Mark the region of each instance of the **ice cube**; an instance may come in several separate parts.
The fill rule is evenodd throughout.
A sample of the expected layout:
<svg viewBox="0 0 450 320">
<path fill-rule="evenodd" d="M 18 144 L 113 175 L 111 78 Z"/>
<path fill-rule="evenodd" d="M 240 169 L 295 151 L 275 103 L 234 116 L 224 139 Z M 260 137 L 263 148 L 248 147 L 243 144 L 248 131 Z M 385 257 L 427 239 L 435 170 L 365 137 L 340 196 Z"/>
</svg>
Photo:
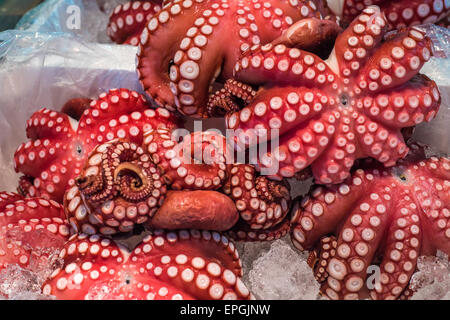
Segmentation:
<svg viewBox="0 0 450 320">
<path fill-rule="evenodd" d="M 290 242 L 289 237 L 284 238 L 274 241 L 270 245 L 269 250 L 262 253 L 254 261 L 248 275 L 244 277 L 244 281 L 257 299 L 273 299 L 278 300 L 285 299 L 290 299 L 309 300 L 318 298 L 319 290 L 319 285 L 306 261 L 308 253 L 301 253 L 294 249 Z M 255 251 L 252 255 L 258 255 Z"/>
<path fill-rule="evenodd" d="M 46 300 L 53 298 L 50 296 L 43 295 L 41 291 L 43 280 L 40 274 L 24 269 L 17 265 L 9 265 L 0 272 L 0 296 L 7 297 L 12 300 Z"/>
</svg>

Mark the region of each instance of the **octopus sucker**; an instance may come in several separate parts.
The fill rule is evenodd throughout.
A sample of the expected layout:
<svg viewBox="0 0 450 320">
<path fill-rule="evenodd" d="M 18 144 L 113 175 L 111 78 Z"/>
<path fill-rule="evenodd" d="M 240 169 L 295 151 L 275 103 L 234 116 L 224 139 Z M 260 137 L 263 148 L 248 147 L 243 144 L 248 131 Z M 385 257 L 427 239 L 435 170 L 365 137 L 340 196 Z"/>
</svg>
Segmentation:
<svg viewBox="0 0 450 320">
<path fill-rule="evenodd" d="M 317 276 L 323 283 L 321 292 L 330 297 L 342 299 L 363 297 L 368 292 L 373 299 L 391 299 L 411 297 L 409 283 L 420 255 L 435 254 L 437 249 L 446 253 L 450 252 L 450 234 L 447 208 L 449 189 L 448 180 L 450 176 L 449 158 L 425 158 L 421 148 L 413 144 L 409 156 L 391 168 L 384 168 L 373 161 L 364 161 L 341 185 L 321 187 L 302 200 L 291 221 L 292 225 L 291 238 L 297 249 L 304 250 L 324 246 L 320 241 L 331 234 L 337 237 L 336 251 L 332 260 L 325 262 L 328 267 Z M 374 271 L 367 268 L 379 267 L 380 279 L 375 282 L 365 280 Z"/>
<path fill-rule="evenodd" d="M 420 69 L 432 54 L 430 39 L 421 31 L 414 27 L 402 29 L 395 35 L 382 42 L 387 29 L 386 18 L 377 6 L 369 6 L 336 39 L 335 46 L 328 59 L 324 60 L 309 52 L 282 44 L 257 46 L 251 49 L 239 59 L 235 66 L 235 80 L 254 87 L 257 92 L 250 103 L 238 111 L 227 113 L 226 118 L 227 127 L 238 133 L 233 142 L 244 147 L 253 147 L 268 140 L 276 139 L 272 150 L 262 154 L 255 159 L 258 169 L 269 169 L 278 161 L 278 171 L 269 176 L 274 179 L 293 177 L 296 173 L 311 165 L 315 180 L 325 184 L 342 182 L 346 179 L 355 160 L 369 156 L 376 159 L 388 168 L 407 155 L 408 150 L 401 133 L 401 129 L 434 119 L 441 102 L 439 91 L 433 81 L 418 73 Z M 262 129 L 266 132 L 256 139 L 251 137 Z"/>
<path fill-rule="evenodd" d="M 110 240 L 97 235 L 90 236 L 83 234 L 73 236 L 65 246 L 60 256 L 64 259 L 64 266 L 52 275 L 42 286 L 43 293 L 54 295 L 59 299 L 76 299 L 97 300 L 108 299 L 137 300 L 204 299 L 250 299 L 251 295 L 240 278 L 242 274 L 241 264 L 235 248 L 227 238 L 216 233 L 194 230 L 183 230 L 176 232 L 169 232 L 155 230 L 145 237 L 135 249 L 129 250 Z M 74 290 L 72 284 L 76 285 Z"/>
</svg>

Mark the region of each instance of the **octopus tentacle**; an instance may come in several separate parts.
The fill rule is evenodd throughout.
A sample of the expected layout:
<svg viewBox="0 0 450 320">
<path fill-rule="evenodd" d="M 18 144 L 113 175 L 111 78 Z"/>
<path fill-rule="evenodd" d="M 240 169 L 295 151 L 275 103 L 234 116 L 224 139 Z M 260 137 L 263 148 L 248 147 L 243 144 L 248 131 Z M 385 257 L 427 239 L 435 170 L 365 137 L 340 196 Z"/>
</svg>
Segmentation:
<svg viewBox="0 0 450 320">
<path fill-rule="evenodd" d="M 208 115 L 213 117 L 218 116 L 223 116 L 226 114 L 238 111 L 241 109 L 240 102 L 245 105 L 249 104 L 253 99 L 256 93 L 251 86 L 242 83 L 232 79 L 228 79 L 224 84 L 224 88 L 209 97 L 207 108 Z"/>
<path fill-rule="evenodd" d="M 315 249 L 311 251 L 308 257 L 307 262 L 313 271 L 315 279 L 319 282 L 323 282 L 327 279 L 329 275 L 327 271 L 328 266 L 331 260 L 336 254 L 337 241 L 336 237 L 332 236 L 326 236 L 321 239 L 319 245 Z"/>
<path fill-rule="evenodd" d="M 61 255 L 65 262 L 64 268 L 57 270 L 42 287 L 44 293 L 54 295 L 59 299 L 202 299 L 248 299 L 252 296 L 241 280 L 241 264 L 235 247 L 227 238 L 215 232 L 200 232 L 196 230 L 173 232 L 168 233 L 156 230 L 150 234 L 131 252 L 112 241 L 96 235 L 89 237 L 83 234 L 75 236 L 66 245 Z M 108 284 L 109 291 L 101 290 L 104 284 Z"/>
<path fill-rule="evenodd" d="M 431 41 L 423 32 L 413 27 L 401 32 L 400 32 L 393 38 L 381 45 L 373 55 L 369 62 L 360 70 L 360 75 L 356 80 L 356 85 L 362 89 L 368 88 L 369 92 L 380 92 L 398 86 L 410 80 L 430 58 L 432 54 Z"/>
<path fill-rule="evenodd" d="M 363 10 L 362 14 L 352 22 L 336 40 L 334 49 L 327 61 L 335 72 L 344 76 L 344 84 L 349 85 L 349 78 L 358 74 L 361 66 L 364 66 L 371 56 L 377 52 L 379 45 L 386 30 L 386 21 L 378 7 L 370 7 Z"/>
<path fill-rule="evenodd" d="M 237 61 L 234 68 L 235 74 L 235 79 L 250 84 L 255 85 L 268 84 L 305 86 L 309 88 L 318 88 L 329 87 L 336 79 L 333 71 L 319 57 L 312 53 L 295 48 L 289 48 L 282 44 L 274 45 L 270 44 L 254 46 L 242 57 Z"/>
<path fill-rule="evenodd" d="M 251 104 L 239 111 L 225 117 L 228 128 L 233 129 L 237 129 L 244 128 L 241 137 L 248 135 L 249 141 L 239 141 L 246 145 L 251 146 L 265 141 L 273 135 L 282 135 L 292 129 L 298 128 L 301 123 L 314 118 L 326 109 L 328 105 L 332 103 L 327 96 L 318 89 L 310 89 L 289 86 L 278 89 L 276 92 L 267 91 L 260 94 L 253 100 Z M 276 129 L 275 133 L 271 132 Z"/>
<path fill-rule="evenodd" d="M 271 150 L 257 159 L 260 168 L 264 168 L 272 172 L 271 168 L 278 162 L 279 170 L 268 176 L 278 180 L 284 177 L 293 177 L 295 173 L 304 169 L 316 160 L 328 146 L 333 137 L 336 127 L 337 118 L 335 113 L 331 112 L 327 112 L 319 115 L 304 123 L 281 136 L 278 146 L 269 145 L 268 150 Z"/>
<path fill-rule="evenodd" d="M 227 236 L 236 241 L 243 241 L 247 242 L 256 241 L 270 241 L 279 239 L 283 237 L 288 234 L 291 226 L 289 217 L 287 216 L 279 223 L 269 228 L 265 229 L 252 229 L 247 222 L 241 219 L 234 225 L 234 227 L 226 232 Z"/>
<path fill-rule="evenodd" d="M 171 64 L 175 62 L 175 55 L 179 48 L 193 41 L 189 36 L 193 34 L 189 32 L 196 32 L 197 28 L 193 24 L 196 18 L 200 18 L 202 5 L 202 1 L 186 1 L 179 3 L 169 3 L 158 13 L 151 19 L 141 34 L 138 54 L 139 60 L 137 67 L 139 77 L 143 87 L 152 97 L 158 104 L 167 108 L 172 111 L 175 106 L 174 94 L 169 87 L 170 80 L 170 73 Z M 189 69 L 187 73 L 192 77 L 198 78 L 199 73 L 199 69 L 186 64 L 183 68 Z M 185 34 L 186 29 L 190 28 L 186 40 L 179 45 L 178 35 Z M 158 49 L 163 47 L 168 49 L 163 58 Z M 176 17 L 177 24 L 168 23 L 172 17 Z M 203 35 L 198 41 L 207 39 Z M 220 14 L 225 15 L 224 11 L 220 8 Z M 175 78 L 179 74 L 175 74 L 171 76 Z M 192 61 L 191 65 L 196 62 Z"/>
<path fill-rule="evenodd" d="M 450 4 L 442 0 L 411 0 L 413 1 L 402 0 L 394 2 L 385 0 L 373 0 L 370 4 L 378 5 L 380 6 L 387 19 L 390 29 L 400 29 L 406 26 L 418 25 L 421 24 L 434 23 L 439 21 L 449 14 Z M 326 0 L 327 4 L 333 13 L 341 17 L 342 17 L 344 23 L 349 23 L 353 18 L 357 16 L 366 5 L 366 1 L 362 0 L 354 0 L 350 2 L 342 0 Z"/>
<path fill-rule="evenodd" d="M 132 1 L 118 5 L 110 15 L 107 31 L 109 37 L 115 42 L 119 44 L 130 44 L 135 46 L 139 44 L 140 35 L 145 26 L 154 14 L 161 10 L 162 0 L 151 0 L 149 1 Z"/>
<path fill-rule="evenodd" d="M 386 166 L 391 166 L 395 164 L 397 160 L 405 157 L 408 153 L 409 149 L 405 143 L 402 135 L 398 131 L 391 129 L 391 127 L 382 125 L 373 121 L 362 115 L 358 119 L 358 123 L 356 132 L 360 147 L 371 157 L 375 158 Z"/>
<path fill-rule="evenodd" d="M 364 184 L 371 184 L 362 171 L 357 171 L 353 179 L 350 184 L 345 183 L 327 188 L 317 186 L 311 193 L 302 200 L 300 204 L 295 204 L 293 210 L 293 215 L 291 221 L 293 227 L 291 231 L 293 244 L 301 251 L 312 246 L 319 241 L 322 236 L 332 233 L 335 226 L 340 224 L 346 215 L 352 208 L 352 203 L 359 200 L 364 195 Z"/>
<path fill-rule="evenodd" d="M 257 176 L 254 166 L 239 164 L 234 164 L 230 167 L 228 180 L 224 188 L 224 192 L 230 196 L 235 202 L 240 215 L 243 220 L 248 223 L 251 229 L 268 229 L 280 223 L 286 216 L 288 212 L 290 199 L 289 190 L 287 184 L 267 180 L 267 178 L 262 176 Z"/>
<path fill-rule="evenodd" d="M 315 248 L 322 237 L 335 233 L 338 237 L 336 255 L 329 261 L 326 272 L 320 274 L 326 279 L 322 286 L 321 292 L 333 299 L 352 299 L 361 297 L 368 290 L 372 299 L 389 299 L 408 298 L 412 293 L 409 283 L 416 266 L 418 256 L 434 254 L 437 249 L 450 253 L 450 224 L 448 207 L 444 199 L 448 199 L 450 169 L 449 158 L 424 158 L 423 151 L 412 145 L 412 153 L 395 167 L 388 169 L 369 161 L 360 164 L 361 169 L 356 170 L 341 186 L 320 187 L 312 192 L 312 199 L 306 198 L 293 216 L 291 236 L 294 244 L 300 250 Z"/>
<path fill-rule="evenodd" d="M 403 206 L 394 216 L 393 220 L 387 234 L 386 243 L 384 249 L 385 253 L 382 261 L 380 265 L 381 274 L 379 283 L 375 283 L 375 288 L 370 292 L 372 299 L 394 299 L 398 298 L 408 285 L 410 279 L 416 268 L 418 253 L 422 240 L 422 234 L 420 226 L 419 215 L 416 214 L 415 210 L 408 210 L 408 204 L 405 200 Z"/>
<path fill-rule="evenodd" d="M 90 153 L 96 145 L 116 138 L 127 139 L 138 144 L 142 142 L 143 132 L 151 129 L 164 128 L 176 128 L 179 124 L 179 120 L 166 109 L 159 108 L 154 110 L 149 108 L 142 95 L 127 89 L 113 89 L 106 93 L 101 94 L 98 99 L 91 101 L 89 107 L 82 112 L 81 118 L 78 122 L 65 114 L 47 109 L 42 109 L 33 114 L 27 122 L 27 135 L 30 140 L 20 145 L 15 154 L 14 159 L 16 171 L 25 174 L 26 180 L 22 179 L 21 186 L 22 191 L 28 196 L 38 196 L 62 202 L 66 188 L 73 186 L 75 182 L 75 178 L 80 174 L 85 161 Z M 78 115 L 82 108 L 75 110 Z M 27 179 L 30 183 L 25 183 Z"/>
<path fill-rule="evenodd" d="M 358 143 L 356 137 L 353 133 L 354 129 L 354 125 L 351 120 L 350 116 L 344 112 L 344 114 L 336 125 L 336 131 L 333 137 L 330 138 L 331 142 L 318 159 L 312 163 L 311 167 L 313 174 L 320 183 L 330 183 L 333 181 L 342 181 L 348 177 L 350 168 L 352 167 L 357 156 L 356 152 Z"/>
<path fill-rule="evenodd" d="M 335 258 L 330 262 L 327 270 L 330 275 L 322 291 L 332 298 L 358 299 L 360 292 L 365 289 L 365 280 L 367 273 L 368 267 L 371 263 L 378 247 L 383 239 L 384 231 L 388 222 L 389 217 L 383 213 L 392 209 L 391 204 L 384 204 L 389 196 L 388 191 L 384 191 L 380 194 L 371 193 L 369 196 L 356 203 L 353 210 L 343 225 L 338 238 L 337 253 Z"/>
</svg>

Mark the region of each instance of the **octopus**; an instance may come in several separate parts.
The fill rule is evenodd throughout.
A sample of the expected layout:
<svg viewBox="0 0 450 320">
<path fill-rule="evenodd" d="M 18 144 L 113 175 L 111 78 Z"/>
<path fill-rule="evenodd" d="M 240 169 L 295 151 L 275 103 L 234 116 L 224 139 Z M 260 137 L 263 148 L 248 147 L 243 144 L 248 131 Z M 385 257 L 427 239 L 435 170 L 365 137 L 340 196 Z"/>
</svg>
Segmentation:
<svg viewBox="0 0 450 320">
<path fill-rule="evenodd" d="M 395 167 L 386 168 L 373 161 L 367 161 L 361 164 L 346 181 L 338 185 L 328 186 L 318 186 L 296 206 L 292 220 L 291 240 L 299 250 L 312 250 L 310 261 L 317 279 L 322 283 L 321 292 L 331 299 L 355 299 L 363 297 L 368 293 L 372 299 L 400 299 L 410 297 L 413 293 L 409 284 L 412 275 L 416 268 L 418 257 L 422 255 L 434 255 L 438 249 L 450 255 L 450 159 L 433 157 L 426 158 L 421 149 L 415 145 L 412 153 Z"/>
<path fill-rule="evenodd" d="M 252 297 L 249 291 L 241 280 L 242 272 L 241 263 L 234 245 L 228 238 L 215 232 L 192 230 L 182 230 L 174 232 L 155 230 L 145 237 L 141 243 L 132 251 L 110 240 L 98 235 L 89 236 L 84 234 L 74 235 L 61 252 L 60 256 L 65 262 L 64 266 L 53 273 L 48 281 L 43 284 L 42 290 L 44 294 L 54 295 L 57 299 L 68 300 L 160 300 L 201 299 L 222 300 L 248 299 Z"/>
<path fill-rule="evenodd" d="M 64 215 L 63 207 L 54 201 L 41 198 L 27 198 L 19 194 L 7 192 L 0 192 L 0 271 L 11 265 L 17 265 L 21 268 L 37 272 L 43 264 L 50 266 L 56 252 L 57 254 L 62 249 L 70 234 L 70 230 Z"/>
<path fill-rule="evenodd" d="M 79 175 L 84 164 L 89 154 L 97 144 L 118 138 L 126 138 L 133 142 L 141 143 L 144 131 L 154 128 L 173 128 L 178 126 L 178 120 L 170 112 L 163 108 L 151 109 L 142 96 L 136 92 L 125 89 L 113 89 L 106 93 L 101 94 L 97 100 L 90 101 L 90 99 L 72 100 L 63 107 L 63 111 L 73 116 L 73 118 L 64 113 L 44 108 L 34 113 L 28 121 L 26 130 L 29 140 L 19 146 L 14 156 L 15 170 L 23 174 L 19 183 L 19 193 L 31 197 L 41 197 L 62 203 L 63 196 L 67 188 L 75 184 L 75 177 Z"/>
<path fill-rule="evenodd" d="M 371 157 L 389 167 L 408 154 L 408 149 L 401 134 L 401 128 L 411 127 L 424 121 L 431 121 L 437 113 L 441 102 L 440 93 L 434 81 L 418 73 L 423 64 L 431 58 L 431 41 L 416 27 L 405 29 L 382 42 L 387 26 L 387 20 L 376 5 L 365 9 L 337 39 L 330 57 L 325 61 L 311 53 L 281 44 L 255 45 L 235 64 L 235 79 L 230 80 L 228 90 L 218 92 L 210 98 L 210 110 L 225 110 L 227 128 L 234 131 L 233 144 L 241 149 L 264 145 L 268 148 L 253 154 L 252 163 L 256 163 L 258 170 L 267 170 L 269 177 L 275 179 L 289 178 L 311 166 L 313 176 L 320 184 L 339 183 L 346 179 L 356 159 Z"/>
<path fill-rule="evenodd" d="M 111 40 L 119 44 L 129 44 L 135 46 L 139 45 L 140 36 L 147 23 L 155 14 L 161 10 L 163 0 L 153 0 L 149 1 L 132 1 L 116 6 L 110 16 L 107 28 L 107 33 Z"/>
<path fill-rule="evenodd" d="M 67 191 L 64 197 L 64 206 L 70 222 L 75 230 L 91 235 L 98 234 L 108 236 L 131 231 L 138 225 L 143 225 L 148 229 L 195 229 L 217 231 L 229 231 L 231 238 L 261 240 L 277 238 L 286 233 L 288 229 L 284 223 L 287 218 L 290 202 L 289 188 L 285 182 L 270 181 L 256 173 L 251 165 L 234 165 L 228 164 L 230 157 L 225 137 L 211 131 L 189 133 L 180 141 L 171 129 L 161 128 L 145 132 L 142 145 L 119 139 L 109 141 L 94 148 L 74 186 Z M 239 228 L 234 228 L 240 218 L 244 221 Z M 284 225 L 281 233 L 277 225 Z"/>
<path fill-rule="evenodd" d="M 145 223 L 153 228 L 179 229 L 190 227 L 220 231 L 227 230 L 235 224 L 238 216 L 233 202 L 225 196 L 217 192 L 226 177 L 225 152 L 225 137 L 215 133 L 203 132 L 189 134 L 180 143 L 172 130 L 164 128 L 144 132 L 141 145 L 124 139 L 111 140 L 94 148 L 74 186 L 64 195 L 64 205 L 70 221 L 75 229 L 87 234 L 95 234 L 112 235 L 117 233 L 130 231 L 137 225 Z M 203 159 L 204 154 L 212 156 Z"/>
<path fill-rule="evenodd" d="M 242 53 L 248 50 L 251 46 L 272 41 L 278 38 L 298 21 L 307 18 L 323 18 L 327 13 L 321 1 L 289 0 L 240 0 L 236 1 L 222 0 L 207 1 L 203 0 L 177 0 L 169 2 L 151 18 L 140 35 L 137 70 L 140 81 L 144 89 L 158 105 L 188 116 L 197 117 L 207 117 L 206 106 L 209 94 L 214 92 L 215 83 L 220 83 L 232 77 L 234 65 Z M 329 17 L 329 23 L 322 26 L 325 32 L 306 32 L 301 38 L 310 39 L 309 43 L 315 47 L 318 43 L 313 39 L 324 40 L 323 33 L 328 35 L 325 39 L 331 40 L 339 30 L 334 20 Z"/>
<path fill-rule="evenodd" d="M 367 3 L 379 5 L 386 17 L 390 29 L 400 29 L 409 26 L 431 23 L 439 23 L 447 18 L 450 13 L 450 2 L 443 0 L 407 0 L 397 1 L 379 0 L 373 1 L 353 0 L 349 1 L 341 0 L 327 0 L 327 4 L 330 10 L 336 15 L 342 18 L 342 23 L 349 23 L 366 7 Z"/>
</svg>

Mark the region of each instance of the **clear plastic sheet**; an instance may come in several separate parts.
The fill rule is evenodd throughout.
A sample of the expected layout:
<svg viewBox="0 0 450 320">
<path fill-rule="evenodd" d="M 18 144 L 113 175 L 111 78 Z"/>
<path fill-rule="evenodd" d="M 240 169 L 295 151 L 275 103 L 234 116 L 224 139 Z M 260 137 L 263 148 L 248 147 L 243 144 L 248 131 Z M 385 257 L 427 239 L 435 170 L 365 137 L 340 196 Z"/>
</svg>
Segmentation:
<svg viewBox="0 0 450 320">
<path fill-rule="evenodd" d="M 16 187 L 18 175 L 14 171 L 12 159 L 15 150 L 19 144 L 25 140 L 25 122 L 34 112 L 43 107 L 59 110 L 68 99 L 84 96 L 94 98 L 103 92 L 115 87 L 123 87 L 142 92 L 135 70 L 136 48 L 129 46 L 121 46 L 97 43 L 105 41 L 105 28 L 108 14 L 116 4 L 125 1 L 115 0 L 111 2 L 87 0 L 48 0 L 29 13 L 19 22 L 18 28 L 25 31 L 11 31 L 0 33 L 0 128 L 0 168 L 2 175 L 0 182 L 0 190 L 13 191 Z M 286 299 L 312 299 L 317 295 L 318 287 L 305 263 L 305 256 L 292 249 L 287 238 L 270 243 L 258 243 L 238 244 L 244 268 L 244 280 L 259 298 Z M 415 138 L 431 147 L 436 153 L 450 154 L 450 136 L 448 128 L 450 124 L 450 31 L 434 26 L 426 26 L 427 33 L 433 39 L 435 56 L 421 71 L 437 82 L 442 96 L 442 104 L 439 114 L 431 123 L 420 124 L 415 133 Z M 64 27 L 68 5 L 77 5 L 81 10 L 82 22 L 80 30 L 68 30 Z M 431 275 L 427 279 L 427 290 L 422 290 L 427 297 L 439 297 L 430 293 L 434 288 L 428 284 L 438 280 L 437 276 Z M 295 195 L 305 192 L 310 182 L 293 186 Z M 437 268 L 435 260 L 425 263 L 420 271 Z M 444 291 L 449 291 L 450 287 L 445 285 Z M 283 259 L 283 263 L 278 263 L 279 257 Z"/>
<path fill-rule="evenodd" d="M 76 36 L 85 41 L 106 43 L 111 42 L 105 32 L 109 17 L 109 15 L 117 4 L 125 1 L 115 0 L 47 0 L 25 14 L 15 27 L 19 30 L 26 30 L 32 32 L 65 32 Z"/>
</svg>

